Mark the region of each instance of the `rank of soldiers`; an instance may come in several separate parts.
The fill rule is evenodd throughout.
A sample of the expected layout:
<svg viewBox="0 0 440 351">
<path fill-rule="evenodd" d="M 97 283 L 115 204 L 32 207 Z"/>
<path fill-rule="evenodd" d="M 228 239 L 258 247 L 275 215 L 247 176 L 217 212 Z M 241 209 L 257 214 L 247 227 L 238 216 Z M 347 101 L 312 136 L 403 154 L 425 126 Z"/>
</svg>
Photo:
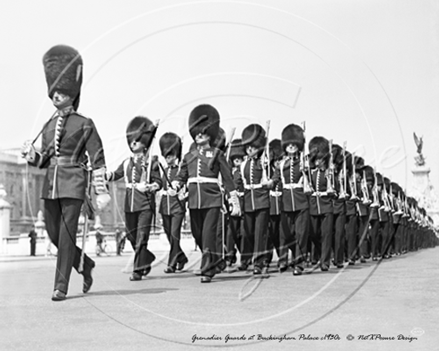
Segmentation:
<svg viewBox="0 0 440 351">
<path fill-rule="evenodd" d="M 337 269 L 370 259 L 374 261 L 439 244 L 432 220 L 414 198 L 407 196 L 403 188 L 366 164 L 363 158 L 348 151 L 345 142 L 341 146 L 320 135 L 306 140 L 305 123 L 287 125 L 278 138 L 269 138 L 270 125 L 250 124 L 243 129 L 239 138 L 227 137 L 220 125 L 220 115 L 216 108 L 207 104 L 197 106 L 189 113 L 188 130 L 194 142 L 187 152 L 183 153 L 182 140 L 175 132 L 167 131 L 160 136 L 159 143 L 163 164 L 153 149 L 160 123 L 143 116 L 136 116 L 129 121 L 125 134 L 131 155 L 114 170 L 107 169 L 101 140 L 92 120 L 78 113 L 83 63 L 80 54 L 71 47 L 59 45 L 50 49 L 43 58 L 49 96 L 57 110 L 43 127 L 41 152 L 32 146 L 37 138 L 24 144 L 22 154 L 30 165 L 47 169 L 43 192 L 48 233 L 58 252 L 53 301 L 65 300 L 72 267 L 84 276 L 83 293 L 88 292 L 93 282 L 91 273 L 96 263 L 76 245 L 76 231 L 81 210 L 89 220 L 94 212 L 90 191 L 95 190 L 98 210 L 104 208 L 110 200 L 107 183 L 120 180 L 125 182 L 126 190 L 124 208 L 127 237 L 135 253 L 133 271 L 130 280 L 139 281 L 150 272 L 156 256 L 147 248 L 156 206 L 156 192 L 161 194 L 159 209 L 170 245 L 169 257 L 165 273 L 170 274 L 183 270 L 188 260 L 180 245 L 181 225 L 188 209 L 190 218 L 191 232 L 202 254 L 200 270 L 201 282 L 208 283 L 228 266 L 235 266 L 241 271 L 251 269 L 254 275 L 264 274 L 276 255 L 279 273 L 291 269 L 294 276 L 302 275 L 309 265 L 326 272 L 333 266 Z M 82 233 L 88 232 L 86 219 Z"/>
</svg>

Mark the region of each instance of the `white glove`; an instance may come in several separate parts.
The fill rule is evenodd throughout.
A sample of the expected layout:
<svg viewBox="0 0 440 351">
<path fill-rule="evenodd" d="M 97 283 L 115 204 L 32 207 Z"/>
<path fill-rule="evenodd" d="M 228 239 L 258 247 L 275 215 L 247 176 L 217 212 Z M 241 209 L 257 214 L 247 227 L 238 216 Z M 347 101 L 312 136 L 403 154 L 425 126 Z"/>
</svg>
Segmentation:
<svg viewBox="0 0 440 351">
<path fill-rule="evenodd" d="M 175 189 L 179 189 L 180 187 L 180 182 L 176 180 L 175 180 L 171 182 L 172 188 Z"/>
<path fill-rule="evenodd" d="M 184 189 L 183 189 L 178 193 L 178 197 L 180 201 L 181 201 L 185 200 L 188 196 L 188 192 L 184 191 Z"/>
<path fill-rule="evenodd" d="M 21 153 L 22 157 L 26 159 L 26 161 L 31 162 L 35 162 L 36 152 L 31 140 L 27 140 L 23 145 L 21 149 Z"/>
<path fill-rule="evenodd" d="M 176 196 L 177 192 L 174 188 L 168 188 L 167 190 L 167 194 L 170 196 Z"/>
<path fill-rule="evenodd" d="M 111 199 L 110 195 L 107 193 L 103 193 L 105 194 L 100 194 L 96 196 L 96 201 L 98 210 L 102 210 L 107 206 Z"/>
<path fill-rule="evenodd" d="M 231 207 L 231 216 L 240 216 L 241 214 L 241 210 L 239 200 L 236 191 L 232 191 L 230 194 L 230 198 L 228 201 Z"/>
<path fill-rule="evenodd" d="M 146 188 L 145 192 L 149 192 L 151 193 L 157 191 L 159 189 L 159 185 L 156 183 L 153 183 L 149 184 L 145 184 Z"/>
<path fill-rule="evenodd" d="M 269 179 L 270 180 L 264 179 L 261 182 L 262 186 L 265 188 L 271 189 L 273 185 L 273 180 Z"/>
<path fill-rule="evenodd" d="M 136 189 L 141 192 L 143 193 L 147 191 L 147 183 L 143 182 L 139 183 L 136 183 L 135 185 L 135 189 Z"/>
</svg>

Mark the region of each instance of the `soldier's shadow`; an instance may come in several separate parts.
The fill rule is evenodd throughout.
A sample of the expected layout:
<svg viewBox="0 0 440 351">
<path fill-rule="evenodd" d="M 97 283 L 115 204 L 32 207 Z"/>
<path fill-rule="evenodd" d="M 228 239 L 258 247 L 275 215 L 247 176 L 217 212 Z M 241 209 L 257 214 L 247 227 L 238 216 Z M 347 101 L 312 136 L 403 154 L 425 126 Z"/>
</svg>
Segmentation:
<svg viewBox="0 0 440 351">
<path fill-rule="evenodd" d="M 69 297 L 69 299 L 80 298 L 85 297 L 106 296 L 122 296 L 133 295 L 140 294 L 138 295 L 151 294 L 158 294 L 165 293 L 169 291 L 176 291 L 181 289 L 175 288 L 150 288 L 138 289 L 132 288 L 134 289 L 123 289 L 125 290 L 117 289 L 112 290 L 100 291 L 90 292 L 86 294 Z"/>
</svg>

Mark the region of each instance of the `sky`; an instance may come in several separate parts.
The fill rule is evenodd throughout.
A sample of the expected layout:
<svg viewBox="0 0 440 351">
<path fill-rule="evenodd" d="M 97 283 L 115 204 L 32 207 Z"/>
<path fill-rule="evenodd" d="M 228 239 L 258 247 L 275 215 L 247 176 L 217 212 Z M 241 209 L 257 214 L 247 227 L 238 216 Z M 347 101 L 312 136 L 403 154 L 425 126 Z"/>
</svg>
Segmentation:
<svg viewBox="0 0 440 351">
<path fill-rule="evenodd" d="M 229 136 L 235 127 L 234 138 L 240 137 L 242 129 L 250 123 L 260 123 L 263 127 L 270 120 L 269 139 L 280 138 L 282 129 L 288 124 L 305 122 L 307 139 L 320 135 L 341 145 L 346 141 L 348 150 L 364 157 L 365 161 L 406 189 L 410 189 L 416 153 L 413 132 L 423 139 L 423 153 L 431 170 L 430 178 L 437 190 L 439 178 L 438 2 L 412 0 L 360 1 L 338 0 L 289 1 L 273 0 L 237 1 L 179 1 L 175 0 L 147 1 L 41 1 L 19 0 L 2 4 L 0 14 L 0 39 L 2 50 L 0 57 L 0 106 L 2 113 L 0 128 L 0 149 L 20 147 L 25 140 L 33 139 L 54 110 L 48 97 L 42 62 L 43 53 L 56 44 L 72 45 L 81 53 L 84 63 L 84 77 L 79 112 L 94 120 L 103 141 L 108 168 L 114 169 L 130 154 L 124 134 L 127 124 L 134 116 L 143 115 L 159 122 L 158 136 L 170 131 L 182 136 L 186 150 L 192 140 L 188 132 L 188 115 L 197 104 L 208 103 L 216 107 L 221 114 L 221 126 Z"/>
</svg>

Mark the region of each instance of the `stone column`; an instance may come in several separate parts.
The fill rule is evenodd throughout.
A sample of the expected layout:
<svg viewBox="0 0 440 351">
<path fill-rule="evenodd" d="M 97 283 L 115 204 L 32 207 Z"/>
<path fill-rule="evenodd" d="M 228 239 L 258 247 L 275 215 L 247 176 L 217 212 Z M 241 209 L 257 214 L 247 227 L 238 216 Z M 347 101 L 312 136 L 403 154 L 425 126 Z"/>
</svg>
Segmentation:
<svg viewBox="0 0 440 351">
<path fill-rule="evenodd" d="M 5 238 L 10 235 L 10 211 L 12 207 L 6 200 L 6 196 L 7 194 L 5 190 L 3 185 L 0 184 L 0 253 L 6 253 L 6 247 L 7 243 Z"/>
</svg>

